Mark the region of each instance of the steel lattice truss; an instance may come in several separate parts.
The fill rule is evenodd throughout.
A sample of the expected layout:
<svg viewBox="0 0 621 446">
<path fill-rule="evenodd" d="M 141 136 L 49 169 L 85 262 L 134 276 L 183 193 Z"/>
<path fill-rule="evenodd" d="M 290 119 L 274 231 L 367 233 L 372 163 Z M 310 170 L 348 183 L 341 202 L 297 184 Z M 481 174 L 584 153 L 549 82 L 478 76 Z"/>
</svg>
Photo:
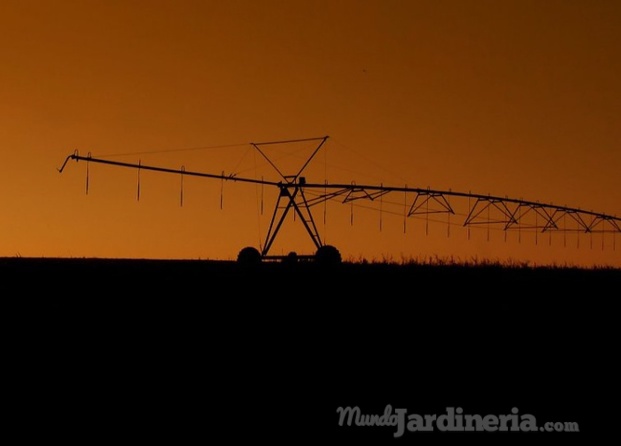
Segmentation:
<svg viewBox="0 0 621 446">
<path fill-rule="evenodd" d="M 327 140 L 326 137 L 258 143 L 250 143 L 267 161 L 280 176 L 281 181 L 268 181 L 261 179 L 239 177 L 234 174 L 215 174 L 154 166 L 124 162 L 92 157 L 90 153 L 85 156 L 79 155 L 77 151 L 67 157 L 58 171 L 62 173 L 69 160 L 82 161 L 150 171 L 272 186 L 279 190 L 271 220 L 261 252 L 265 259 L 288 213 L 295 212 L 317 249 L 324 245 L 311 210 L 316 205 L 335 200 L 345 204 L 383 202 L 390 195 L 401 195 L 400 204 L 406 210 L 402 213 L 404 218 L 434 214 L 457 215 L 450 199 L 457 198 L 468 200 L 468 211 L 462 223 L 465 227 L 480 225 L 494 226 L 505 231 L 516 230 L 532 230 L 543 232 L 621 233 L 621 218 L 602 213 L 575 208 L 505 197 L 421 188 L 372 185 L 321 183 L 307 183 L 302 173 Z M 266 145 L 290 143 L 302 141 L 317 141 L 317 146 L 299 170 L 291 175 L 286 175 L 272 162 L 263 149 Z"/>
</svg>

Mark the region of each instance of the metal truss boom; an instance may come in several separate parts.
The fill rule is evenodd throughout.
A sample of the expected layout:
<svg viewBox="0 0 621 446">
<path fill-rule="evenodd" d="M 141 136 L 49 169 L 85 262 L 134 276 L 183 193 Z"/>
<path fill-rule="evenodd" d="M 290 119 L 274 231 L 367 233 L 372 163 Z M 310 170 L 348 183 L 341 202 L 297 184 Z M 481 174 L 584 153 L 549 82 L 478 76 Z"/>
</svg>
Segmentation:
<svg viewBox="0 0 621 446">
<path fill-rule="evenodd" d="M 167 173 L 278 187 L 278 193 L 272 217 L 261 254 L 266 257 L 289 212 L 293 211 L 299 218 L 316 248 L 324 245 L 310 209 L 315 205 L 338 199 L 343 203 L 366 201 L 372 202 L 389 194 L 405 194 L 406 217 L 441 213 L 457 214 L 450 201 L 452 197 L 468 199 L 468 211 L 462 226 L 495 225 L 506 231 L 514 229 L 534 229 L 542 232 L 557 231 L 575 231 L 589 233 L 621 233 L 621 218 L 603 213 L 576 208 L 506 197 L 422 188 L 349 183 L 308 183 L 302 173 L 327 139 L 327 137 L 257 143 L 251 143 L 281 177 L 282 181 L 270 181 L 262 179 L 239 177 L 235 174 L 216 174 L 169 168 L 117 161 L 81 155 L 76 151 L 67 157 L 58 171 L 62 172 L 70 160 Z M 295 175 L 285 175 L 270 159 L 261 146 L 303 141 L 320 141 L 309 157 Z M 568 219 L 571 225 L 565 224 Z"/>
</svg>

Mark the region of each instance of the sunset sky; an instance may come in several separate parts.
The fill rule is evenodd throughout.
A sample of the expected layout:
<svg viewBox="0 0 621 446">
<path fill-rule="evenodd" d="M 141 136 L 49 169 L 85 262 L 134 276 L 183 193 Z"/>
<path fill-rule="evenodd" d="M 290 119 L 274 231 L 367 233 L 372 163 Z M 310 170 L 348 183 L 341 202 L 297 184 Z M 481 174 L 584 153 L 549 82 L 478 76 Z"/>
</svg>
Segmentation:
<svg viewBox="0 0 621 446">
<path fill-rule="evenodd" d="M 3 0 L 0 4 L 0 204 L 0 257 L 69 257 L 234 259 L 241 248 L 263 244 L 278 189 L 215 180 L 172 175 L 89 164 L 86 194 L 86 163 L 71 161 L 61 174 L 57 169 L 73 151 L 119 161 L 260 178 L 275 174 L 249 143 L 330 136 L 308 167 L 306 180 L 419 187 L 513 197 L 621 216 L 621 2 L 614 0 L 290 0 L 140 0 Z M 320 234 L 347 259 L 455 258 L 547 263 L 621 266 L 621 234 L 520 234 L 463 228 L 459 216 L 408 219 L 406 231 L 401 217 L 333 202 L 313 208 Z M 291 216 L 274 245 L 272 254 L 315 252 L 309 237 Z M 296 172 L 312 149 L 312 143 L 265 148 L 286 172 Z M 403 195 L 384 197 L 401 203 Z"/>
</svg>

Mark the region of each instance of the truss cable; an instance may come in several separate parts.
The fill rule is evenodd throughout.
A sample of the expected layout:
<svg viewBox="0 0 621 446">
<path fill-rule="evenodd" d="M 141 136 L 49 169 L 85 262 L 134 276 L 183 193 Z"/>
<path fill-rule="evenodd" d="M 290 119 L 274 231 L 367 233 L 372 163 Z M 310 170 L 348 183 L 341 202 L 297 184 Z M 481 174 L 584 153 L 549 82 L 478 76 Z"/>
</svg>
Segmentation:
<svg viewBox="0 0 621 446">
<path fill-rule="evenodd" d="M 247 149 L 242 155 L 235 166 L 234 167 L 232 171 L 232 175 L 236 175 L 240 173 L 242 171 L 238 171 L 238 169 L 241 164 L 248 155 L 252 150 L 252 146 L 247 148 Z M 255 171 L 256 173 L 256 160 L 255 162 Z M 255 178 L 256 178 L 256 174 L 255 173 Z"/>
<path fill-rule="evenodd" d="M 404 177 L 386 168 L 378 163 L 374 160 L 346 146 L 333 138 L 332 137 L 332 141 L 344 149 L 349 151 L 373 165 L 377 168 L 395 177 L 395 178 L 407 181 Z M 353 171 L 355 170 L 343 169 L 353 173 L 360 173 L 368 175 L 368 173 Z"/>
<path fill-rule="evenodd" d="M 285 144 L 305 142 L 324 140 L 327 139 L 327 135 L 322 137 L 301 138 L 295 139 L 286 140 L 268 141 L 260 142 L 256 143 L 252 142 L 250 144 L 259 146 L 262 145 L 272 145 Z"/>
<path fill-rule="evenodd" d="M 208 150 L 227 148 L 240 147 L 247 146 L 249 143 L 241 143 L 237 144 L 233 144 L 210 146 L 194 147 L 188 148 L 174 149 L 152 150 L 147 150 L 134 152 L 114 153 L 112 154 L 98 155 L 99 158 L 106 158 L 124 156 L 130 156 L 152 154 L 183 152 L 191 151 Z"/>
<path fill-rule="evenodd" d="M 361 209 L 366 209 L 378 212 L 380 211 L 377 207 L 361 205 L 356 203 L 354 206 Z M 404 215 L 400 212 L 395 211 L 391 211 L 384 209 L 382 213 L 386 214 L 398 216 Z M 434 223 L 442 223 L 446 224 L 446 221 L 429 217 L 429 222 Z M 408 218 L 422 221 L 425 217 L 416 215 L 418 214 L 412 214 L 414 215 Z M 503 231 L 503 229 L 497 229 L 491 228 L 491 231 Z M 451 223 L 449 224 L 457 226 L 459 223 Z M 459 215 L 464 216 L 464 214 L 456 214 Z"/>
</svg>

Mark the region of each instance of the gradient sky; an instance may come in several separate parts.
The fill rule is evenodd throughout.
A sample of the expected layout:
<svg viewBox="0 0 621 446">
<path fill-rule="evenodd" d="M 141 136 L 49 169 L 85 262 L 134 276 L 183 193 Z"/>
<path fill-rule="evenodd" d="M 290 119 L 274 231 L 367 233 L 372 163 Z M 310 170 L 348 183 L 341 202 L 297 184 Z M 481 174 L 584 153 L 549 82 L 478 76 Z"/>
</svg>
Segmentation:
<svg viewBox="0 0 621 446">
<path fill-rule="evenodd" d="M 614 0 L 428 0 L 230 1 L 164 0 L 3 0 L 0 4 L 0 147 L 3 161 L 0 165 L 0 256 L 234 259 L 241 248 L 262 244 L 277 191 L 207 179 L 184 179 L 184 206 L 180 205 L 180 177 L 144 172 L 140 176 L 141 196 L 137 202 L 137 172 L 129 169 L 89 165 L 89 194 L 85 193 L 86 163 L 70 163 L 62 174 L 56 170 L 73 151 L 125 161 L 214 173 L 240 171 L 239 175 L 269 175 L 248 143 L 325 136 L 330 137 L 307 174 L 313 182 L 340 181 L 418 187 L 497 195 L 578 207 L 621 217 L 621 2 Z M 316 210 L 321 234 L 347 259 L 392 260 L 428 257 L 621 266 L 621 235 L 521 235 L 473 229 L 470 235 L 455 216 L 449 223 L 409 219 L 405 233 L 401 217 L 381 215 L 363 210 L 351 207 L 333 202 Z M 311 253 L 315 249 L 298 223 L 289 218 L 271 253 Z M 292 158 L 273 153 L 282 163 L 300 163 L 304 154 L 296 149 Z"/>
</svg>

